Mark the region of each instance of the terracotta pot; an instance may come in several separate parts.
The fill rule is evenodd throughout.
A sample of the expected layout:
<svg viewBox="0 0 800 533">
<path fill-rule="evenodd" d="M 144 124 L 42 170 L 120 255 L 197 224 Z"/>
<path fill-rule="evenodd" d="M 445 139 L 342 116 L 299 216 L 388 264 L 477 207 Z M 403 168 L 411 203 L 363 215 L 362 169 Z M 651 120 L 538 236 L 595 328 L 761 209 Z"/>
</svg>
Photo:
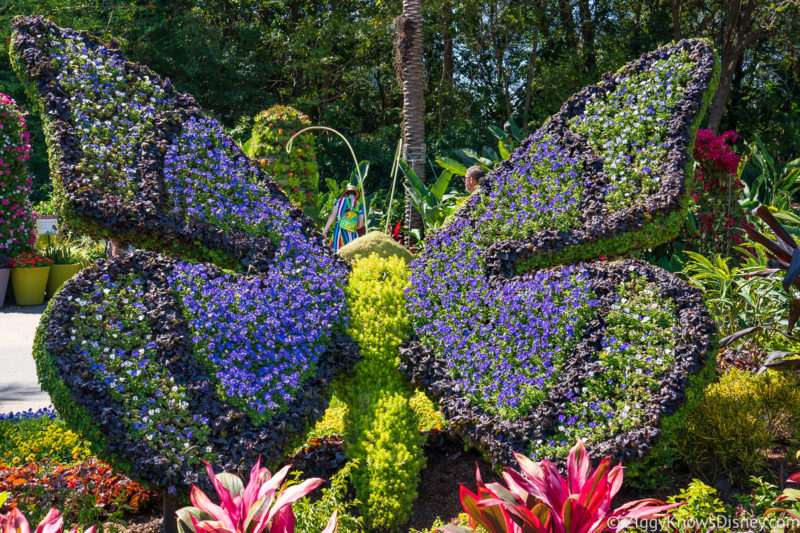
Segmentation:
<svg viewBox="0 0 800 533">
<path fill-rule="evenodd" d="M 5 298 L 9 279 L 11 271 L 11 268 L 0 268 L 0 307 L 3 307 L 3 302 Z"/>
<path fill-rule="evenodd" d="M 52 265 L 47 283 L 46 292 L 48 298 L 51 298 L 64 282 L 70 279 L 74 276 L 83 268 L 83 264 L 70 264 L 68 265 Z"/>
<path fill-rule="evenodd" d="M 16 303 L 21 306 L 39 305 L 43 303 L 46 288 L 51 266 L 44 267 L 24 268 L 13 268 L 11 276 L 11 281 L 14 292 Z"/>
</svg>

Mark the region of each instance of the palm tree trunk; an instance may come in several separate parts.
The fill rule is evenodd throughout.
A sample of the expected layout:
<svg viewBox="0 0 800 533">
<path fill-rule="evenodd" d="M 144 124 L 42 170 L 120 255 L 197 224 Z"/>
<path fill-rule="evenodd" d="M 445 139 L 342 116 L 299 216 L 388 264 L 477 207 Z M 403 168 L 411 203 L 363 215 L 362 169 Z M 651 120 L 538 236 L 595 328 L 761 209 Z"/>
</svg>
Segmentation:
<svg viewBox="0 0 800 533">
<path fill-rule="evenodd" d="M 403 95 L 403 112 L 402 133 L 404 138 L 403 157 L 420 179 L 424 180 L 426 153 L 424 130 L 424 76 L 423 53 L 422 12 L 421 0 L 403 0 L 403 13 L 395 19 L 397 38 L 395 42 L 395 68 L 402 85 Z M 421 216 L 412 206 L 408 197 L 406 197 L 406 225 L 409 233 L 415 229 L 424 230 Z M 411 244 L 410 234 L 407 238 L 407 243 Z"/>
</svg>

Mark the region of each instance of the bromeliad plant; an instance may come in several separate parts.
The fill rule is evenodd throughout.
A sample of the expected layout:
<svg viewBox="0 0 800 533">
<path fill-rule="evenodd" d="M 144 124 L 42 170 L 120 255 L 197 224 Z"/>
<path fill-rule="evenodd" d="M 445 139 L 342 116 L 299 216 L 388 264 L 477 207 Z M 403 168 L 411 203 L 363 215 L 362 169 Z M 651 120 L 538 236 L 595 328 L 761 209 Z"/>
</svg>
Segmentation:
<svg viewBox="0 0 800 533">
<path fill-rule="evenodd" d="M 238 476 L 228 473 L 215 474 L 210 464 L 206 463 L 207 471 L 219 499 L 219 505 L 215 504 L 196 486 L 192 487 L 190 498 L 194 506 L 182 508 L 176 512 L 178 519 L 178 526 L 181 533 L 293 533 L 295 526 L 295 517 L 291 507 L 296 501 L 310 493 L 324 481 L 319 478 L 313 478 L 296 485 L 286 485 L 284 481 L 292 465 L 285 466 L 273 476 L 267 468 L 260 468 L 260 458 L 252 468 L 247 487 Z M 322 533 L 334 533 L 337 525 L 337 512 L 335 511 Z"/>
<path fill-rule="evenodd" d="M 562 477 L 556 465 L 546 460 L 535 462 L 520 454 L 515 454 L 520 472 L 507 467 L 502 475 L 507 485 L 496 483 L 483 484 L 479 468 L 476 472 L 478 486 L 476 494 L 462 485 L 460 489 L 461 504 L 468 515 L 471 529 L 459 526 L 444 526 L 438 530 L 450 533 L 472 533 L 478 525 L 490 533 L 598 533 L 606 531 L 623 531 L 636 521 L 659 517 L 682 504 L 669 504 L 653 499 L 637 500 L 612 509 L 611 502 L 621 488 L 623 480 L 623 467 L 619 465 L 611 468 L 611 457 L 604 458 L 594 470 L 583 443 L 580 439 L 571 450 L 567 459 L 567 478 Z"/>
</svg>

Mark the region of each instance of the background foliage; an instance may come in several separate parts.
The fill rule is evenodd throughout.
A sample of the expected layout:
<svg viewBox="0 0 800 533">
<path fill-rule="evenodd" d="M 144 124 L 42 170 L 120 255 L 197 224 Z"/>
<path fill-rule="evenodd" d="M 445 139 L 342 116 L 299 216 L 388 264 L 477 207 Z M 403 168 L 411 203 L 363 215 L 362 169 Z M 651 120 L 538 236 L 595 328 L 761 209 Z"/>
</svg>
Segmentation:
<svg viewBox="0 0 800 533">
<path fill-rule="evenodd" d="M 759 0 L 735 0 L 742 10 L 726 9 L 727 3 L 643 0 L 614 2 L 511 0 L 433 0 L 424 2 L 427 142 L 430 155 L 454 156 L 457 148 L 497 144 L 485 126 L 503 123 L 513 115 L 524 132 L 557 110 L 566 97 L 607 71 L 676 37 L 708 37 L 723 53 L 727 40 L 725 15 L 753 12 L 752 18 L 731 20 L 748 38 L 733 66 L 730 94 L 719 130 L 734 129 L 747 141 L 758 134 L 778 161 L 787 161 L 800 141 L 800 18 L 794 6 L 775 14 L 775 5 Z M 308 114 L 312 123 L 334 127 L 353 139 L 357 157 L 373 163 L 368 189 L 388 188 L 393 148 L 399 135 L 401 96 L 392 68 L 393 18 L 401 13 L 400 0 L 337 2 L 294 0 L 191 1 L 185 0 L 11 0 L 0 6 L 0 38 L 7 42 L 13 15 L 38 13 L 51 16 L 57 24 L 117 38 L 128 55 L 170 78 L 179 89 L 193 93 L 204 106 L 232 128 L 242 116 L 252 116 L 276 103 L 291 105 Z M 352 165 L 342 142 L 321 135 L 318 156 L 322 181 L 347 177 Z M 37 117 L 30 117 L 34 148 L 35 200 L 43 199 L 49 187 L 44 146 Z M 34 108 L 24 97 L 4 52 L 0 52 L 0 86 L 28 109 Z"/>
</svg>

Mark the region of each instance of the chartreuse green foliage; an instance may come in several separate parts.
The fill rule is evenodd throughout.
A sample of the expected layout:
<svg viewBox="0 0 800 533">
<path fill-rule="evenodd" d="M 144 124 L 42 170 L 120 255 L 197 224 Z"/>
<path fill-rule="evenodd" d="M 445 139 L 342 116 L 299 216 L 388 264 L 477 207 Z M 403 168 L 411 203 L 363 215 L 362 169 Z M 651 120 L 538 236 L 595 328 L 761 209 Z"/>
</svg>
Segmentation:
<svg viewBox="0 0 800 533">
<path fill-rule="evenodd" d="M 296 109 L 288 106 L 276 105 L 260 113 L 256 116 L 251 139 L 244 145 L 249 155 L 258 160 L 262 169 L 274 179 L 295 204 L 304 209 L 314 205 L 318 192 L 319 172 L 315 154 L 316 150 L 314 138 L 311 133 L 303 134 L 293 141 L 292 152 L 287 154 L 285 147 L 290 138 L 298 131 L 311 125 L 309 117 Z"/>
<path fill-rule="evenodd" d="M 345 417 L 346 451 L 348 457 L 359 461 L 352 478 L 367 527 L 376 531 L 389 531 L 402 525 L 408 518 L 417 494 L 418 475 L 424 464 L 417 417 L 409 402 L 414 393 L 406 378 L 398 369 L 398 348 L 410 331 L 404 295 L 409 273 L 405 262 L 398 257 L 384 258 L 374 254 L 355 262 L 346 290 L 350 319 L 349 335 L 357 342 L 363 359 L 355 366 L 353 374 L 340 384 L 338 395 L 350 405 Z"/>
<path fill-rule="evenodd" d="M 793 375 L 771 371 L 757 375 L 733 368 L 716 382 L 706 386 L 704 393 L 690 398 L 685 408 L 682 426 L 662 439 L 667 447 L 671 448 L 694 475 L 711 482 L 723 477 L 739 483 L 746 482 L 749 476 L 756 474 L 766 466 L 765 450 L 771 447 L 774 441 L 788 433 L 795 440 L 800 434 L 800 379 Z"/>
<path fill-rule="evenodd" d="M 728 511 L 723 503 L 717 496 L 717 490 L 694 478 L 687 489 L 681 489 L 679 494 L 668 498 L 668 503 L 678 503 L 683 504 L 671 511 L 670 516 L 662 519 L 661 524 L 665 531 L 692 531 L 696 529 L 692 524 L 706 524 L 700 528 L 704 530 L 710 528 L 715 531 L 719 531 L 718 526 L 720 517 L 725 516 Z"/>
<path fill-rule="evenodd" d="M 404 260 L 406 264 L 410 262 L 413 257 L 411 253 L 387 234 L 380 231 L 372 231 L 367 234 L 355 240 L 339 249 L 337 253 L 342 256 L 352 261 L 358 258 L 365 257 L 373 253 L 385 258 L 396 256 Z"/>
<path fill-rule="evenodd" d="M 88 442 L 79 434 L 69 429 L 62 419 L 44 417 L 39 417 L 0 421 L 0 463 L 6 463 L 13 466 L 28 462 L 39 462 L 44 459 L 61 463 L 69 463 L 88 459 L 93 456 Z"/>
<path fill-rule="evenodd" d="M 321 488 L 322 496 L 317 500 L 312 502 L 307 498 L 302 498 L 293 504 L 292 509 L 297 521 L 295 526 L 294 533 L 318 533 L 326 527 L 332 514 L 337 510 L 337 533 L 363 533 L 363 517 L 357 515 L 357 506 L 360 501 L 348 497 L 348 483 L 354 469 L 357 465 L 358 461 L 350 461 L 330 478 L 330 488 Z M 300 472 L 296 472 L 298 478 Z"/>
</svg>

